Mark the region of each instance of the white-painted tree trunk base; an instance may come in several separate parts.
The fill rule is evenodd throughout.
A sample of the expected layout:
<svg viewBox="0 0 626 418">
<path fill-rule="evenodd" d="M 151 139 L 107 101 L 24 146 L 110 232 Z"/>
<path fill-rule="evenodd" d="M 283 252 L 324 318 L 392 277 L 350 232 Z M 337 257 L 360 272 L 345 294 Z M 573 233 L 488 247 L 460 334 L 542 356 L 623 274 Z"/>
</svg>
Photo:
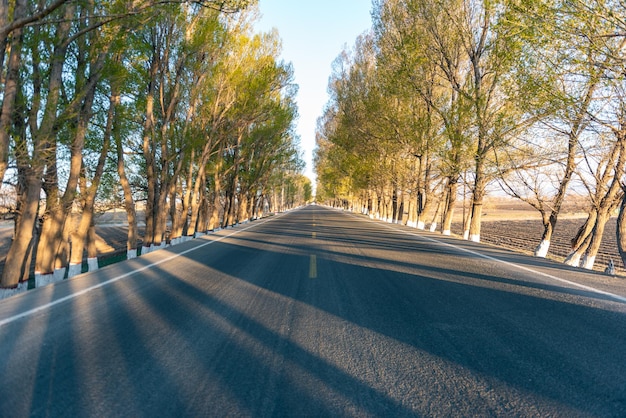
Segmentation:
<svg viewBox="0 0 626 418">
<path fill-rule="evenodd" d="M 88 271 L 90 272 L 98 270 L 99 268 L 98 258 L 97 257 L 87 258 L 88 266 Z"/>
<path fill-rule="evenodd" d="M 67 270 L 66 267 L 63 267 L 55 269 L 53 274 L 54 276 L 54 281 L 56 282 L 61 281 L 65 278 L 66 270 Z"/>
<path fill-rule="evenodd" d="M 418 221 L 417 225 L 417 229 L 422 230 L 426 229 L 425 228 L 425 222 L 423 221 Z"/>
<path fill-rule="evenodd" d="M 437 222 L 433 222 L 430 226 L 429 231 L 431 232 L 435 232 L 437 228 Z"/>
<path fill-rule="evenodd" d="M 71 278 L 81 274 L 82 268 L 82 263 L 70 263 L 68 270 L 68 278 Z"/>
<path fill-rule="evenodd" d="M 595 263 L 596 256 L 585 256 L 582 264 L 582 268 L 589 270 L 592 270 Z"/>
<path fill-rule="evenodd" d="M 24 292 L 27 291 L 28 287 L 28 282 L 21 282 L 19 283 L 18 283 L 17 287 L 8 289 L 0 289 L 0 300 L 8 298 Z"/>
<path fill-rule="evenodd" d="M 35 272 L 35 287 L 40 288 L 38 287 L 43 287 L 50 284 L 55 282 L 54 273 L 43 274 Z"/>
<path fill-rule="evenodd" d="M 542 241 L 539 245 L 535 250 L 535 255 L 536 257 L 545 258 L 547 255 L 548 251 L 550 247 L 550 241 L 548 240 L 542 240 Z"/>
<path fill-rule="evenodd" d="M 477 242 L 476 243 L 480 242 L 480 235 L 478 234 L 473 234 L 470 236 L 470 240 L 473 242 Z"/>
<path fill-rule="evenodd" d="M 450 236 L 451 234 L 451 230 L 443 230 L 442 233 L 442 235 L 446 236 Z"/>
<path fill-rule="evenodd" d="M 574 252 L 573 252 L 568 255 L 564 261 L 564 264 L 575 267 L 579 267 L 580 265 L 580 254 L 578 254 Z"/>
<path fill-rule="evenodd" d="M 141 251 L 142 255 L 144 255 L 150 253 L 151 249 L 151 246 L 142 246 L 142 253 Z"/>
<path fill-rule="evenodd" d="M 128 260 L 132 259 L 137 258 L 137 249 L 129 249 L 131 250 L 127 250 L 127 258 Z"/>
<path fill-rule="evenodd" d="M 463 238 L 464 240 L 468 240 L 469 238 L 469 230 L 465 230 L 463 234 Z"/>
</svg>

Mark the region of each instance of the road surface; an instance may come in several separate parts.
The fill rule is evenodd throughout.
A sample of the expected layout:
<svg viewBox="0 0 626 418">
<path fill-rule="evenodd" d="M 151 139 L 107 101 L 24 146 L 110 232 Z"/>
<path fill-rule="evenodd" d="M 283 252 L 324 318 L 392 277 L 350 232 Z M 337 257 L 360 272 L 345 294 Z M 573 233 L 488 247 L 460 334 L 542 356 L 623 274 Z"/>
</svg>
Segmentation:
<svg viewBox="0 0 626 418">
<path fill-rule="evenodd" d="M 388 417 L 413 416 L 624 416 L 626 412 L 626 292 L 611 288 L 604 277 L 495 248 L 379 222 L 315 205 L 232 228 L 11 298 L 0 302 L 0 417 L 53 416 L 247 416 L 258 417 L 285 416 Z"/>
</svg>

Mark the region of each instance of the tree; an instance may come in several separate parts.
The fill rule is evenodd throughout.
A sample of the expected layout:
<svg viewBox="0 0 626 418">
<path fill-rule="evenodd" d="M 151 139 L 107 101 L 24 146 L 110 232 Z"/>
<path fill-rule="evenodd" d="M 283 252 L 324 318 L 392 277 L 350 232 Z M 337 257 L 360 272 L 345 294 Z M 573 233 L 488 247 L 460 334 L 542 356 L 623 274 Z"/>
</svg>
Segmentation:
<svg viewBox="0 0 626 418">
<path fill-rule="evenodd" d="M 0 9 L 0 28 L 4 45 L 12 44 L 11 53 L 6 65 L 2 113 L 0 119 L 0 172 L 5 176 L 8 144 L 12 146 L 11 154 L 15 161 L 18 189 L 18 215 L 16 220 L 15 239 L 8 253 L 0 288 L 12 288 L 27 277 L 36 237 L 40 191 L 46 192 L 46 203 L 36 260 L 37 271 L 50 274 L 56 267 L 66 267 L 69 255 L 70 213 L 74 205 L 80 201 L 78 191 L 82 193 L 83 210 L 91 211 L 90 195 L 97 187 L 97 176 L 92 177 L 91 186 L 87 185 L 85 174 L 88 172 L 83 155 L 87 138 L 99 128 L 93 126 L 94 116 L 100 112 L 106 113 L 105 107 L 99 105 L 103 97 L 100 90 L 104 87 L 103 70 L 116 40 L 121 40 L 132 26 L 123 24 L 130 17 L 150 26 L 153 17 L 168 7 L 181 8 L 193 13 L 209 9 L 225 12 L 235 12 L 251 2 L 233 1 L 172 2 L 169 7 L 154 1 L 129 6 L 118 3 L 92 3 L 56 2 L 38 4 L 34 13 L 27 15 L 25 2 L 17 2 L 11 17 L 6 5 Z M 100 137 L 105 141 L 111 136 L 107 134 Z M 5 65 L 3 54 L 0 62 Z M 69 156 L 69 165 L 64 163 Z M 26 60 L 29 65 L 21 65 Z"/>
</svg>

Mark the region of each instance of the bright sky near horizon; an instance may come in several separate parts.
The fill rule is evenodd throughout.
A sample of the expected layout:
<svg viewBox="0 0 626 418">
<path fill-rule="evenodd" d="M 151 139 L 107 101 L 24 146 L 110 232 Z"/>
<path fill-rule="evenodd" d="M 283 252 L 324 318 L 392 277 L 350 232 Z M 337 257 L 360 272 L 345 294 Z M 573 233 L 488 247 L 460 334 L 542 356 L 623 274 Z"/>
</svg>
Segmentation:
<svg viewBox="0 0 626 418">
<path fill-rule="evenodd" d="M 294 65 L 295 81 L 299 86 L 297 99 L 299 114 L 297 130 L 307 167 L 304 173 L 314 181 L 313 152 L 315 145 L 315 131 L 317 119 L 321 115 L 328 98 L 327 87 L 332 63 L 345 47 L 352 48 L 358 36 L 371 28 L 371 0 L 259 0 L 259 7 L 262 15 L 261 20 L 256 26 L 258 31 L 266 31 L 275 27 L 281 36 L 283 48 L 282 59 Z"/>
</svg>

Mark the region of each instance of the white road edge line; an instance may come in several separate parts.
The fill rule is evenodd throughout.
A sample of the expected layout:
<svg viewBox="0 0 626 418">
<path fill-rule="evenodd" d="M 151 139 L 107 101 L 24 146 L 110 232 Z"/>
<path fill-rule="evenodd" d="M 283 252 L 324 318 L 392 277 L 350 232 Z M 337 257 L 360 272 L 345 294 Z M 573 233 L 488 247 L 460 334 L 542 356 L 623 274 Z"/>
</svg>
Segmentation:
<svg viewBox="0 0 626 418">
<path fill-rule="evenodd" d="M 399 228 L 395 228 L 384 223 L 377 222 L 366 217 L 365 219 L 378 224 L 386 228 L 428 241 L 442 245 L 451 247 L 456 249 L 473 255 L 482 258 L 499 263 L 528 272 L 542 276 L 550 279 L 559 282 L 591 292 L 603 295 L 611 298 L 622 303 L 626 303 L 626 297 L 625 297 L 571 281 L 549 274 L 545 273 L 517 264 L 506 261 L 468 249 L 464 248 L 429 237 L 404 230 Z M 349 214 L 361 220 L 361 218 L 351 213 Z"/>
<path fill-rule="evenodd" d="M 290 212 L 284 212 L 259 222 L 256 222 L 245 228 L 236 230 L 229 234 L 199 245 L 194 247 L 139 268 L 115 277 L 72 294 L 61 298 L 40 306 L 10 317 L 0 321 L 0 327 L 20 319 L 48 309 L 56 305 L 80 296 L 97 289 L 113 283 L 122 279 L 133 275 L 137 273 L 151 268 L 204 247 L 223 240 L 237 234 L 258 226 L 276 219 Z"/>
</svg>

